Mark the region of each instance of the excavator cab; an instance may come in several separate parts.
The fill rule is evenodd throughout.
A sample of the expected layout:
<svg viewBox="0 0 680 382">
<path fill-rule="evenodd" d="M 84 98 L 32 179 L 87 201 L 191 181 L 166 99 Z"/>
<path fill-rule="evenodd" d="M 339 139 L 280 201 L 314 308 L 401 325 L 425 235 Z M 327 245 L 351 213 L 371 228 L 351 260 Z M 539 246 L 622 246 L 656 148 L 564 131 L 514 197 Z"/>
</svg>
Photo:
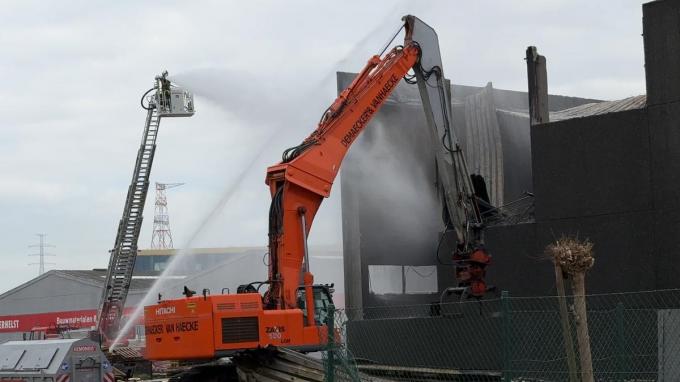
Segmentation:
<svg viewBox="0 0 680 382">
<path fill-rule="evenodd" d="M 315 285 L 312 287 L 314 298 L 314 320 L 316 325 L 319 326 L 326 324 L 329 317 L 329 313 L 328 308 L 333 304 L 332 295 L 333 292 L 332 285 Z M 297 289 L 297 300 L 299 309 L 301 309 L 303 313 L 303 322 L 308 323 L 307 317 L 308 313 L 306 306 L 306 294 L 304 286 Z"/>
</svg>

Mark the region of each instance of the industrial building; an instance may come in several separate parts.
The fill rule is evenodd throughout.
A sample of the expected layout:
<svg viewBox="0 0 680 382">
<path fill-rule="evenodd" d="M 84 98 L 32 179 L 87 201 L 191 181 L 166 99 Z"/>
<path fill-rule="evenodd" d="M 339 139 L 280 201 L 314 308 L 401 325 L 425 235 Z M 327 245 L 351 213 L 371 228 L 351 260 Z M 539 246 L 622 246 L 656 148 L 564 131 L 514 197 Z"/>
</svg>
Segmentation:
<svg viewBox="0 0 680 382">
<path fill-rule="evenodd" d="M 562 235 L 576 235 L 593 241 L 598 260 L 588 274 L 588 293 L 624 292 L 680 288 L 678 253 L 680 249 L 680 203 L 676 195 L 680 187 L 680 133 L 677 122 L 680 117 L 680 76 L 677 71 L 680 47 L 679 1 L 655 1 L 642 6 L 647 94 L 616 101 L 601 101 L 548 96 L 548 89 L 529 88 L 530 92 L 544 92 L 540 103 L 530 108 L 528 94 L 452 86 L 454 125 L 472 172 L 484 175 L 493 204 L 499 208 L 520 197 L 519 190 L 530 191 L 515 219 L 487 226 L 485 243 L 493 258 L 486 277 L 498 290 L 489 294 L 489 303 L 471 304 L 468 312 L 462 307 L 453 320 L 431 320 L 428 316 L 440 314 L 439 310 L 427 309 L 428 304 L 441 304 L 445 289 L 456 284 L 451 265 L 452 233 L 443 231 L 431 160 L 433 148 L 421 137 L 425 124 L 409 113 L 398 92 L 373 122 L 376 128 L 368 130 L 346 161 L 343 176 L 343 218 L 347 306 L 352 306 L 348 328 L 349 346 L 355 356 L 384 364 L 489 370 L 504 369 L 498 349 L 502 347 L 498 297 L 502 289 L 512 296 L 548 296 L 556 294 L 554 265 L 544 254 L 544 247 Z M 626 336 L 649 355 L 644 367 L 661 380 L 664 367 L 678 361 L 662 359 L 661 339 L 664 335 L 660 308 L 674 315 L 678 307 L 669 300 L 663 304 L 651 298 L 634 302 L 638 308 L 649 308 L 649 315 L 632 322 L 639 325 Z M 405 175 L 398 175 L 395 187 L 368 187 L 359 180 L 381 176 L 374 170 L 362 165 L 362 159 L 376 152 L 397 157 Z M 538 323 L 527 320 L 518 338 L 539 337 L 545 346 L 547 333 L 537 334 Z M 473 346 L 459 346 L 468 338 L 460 328 L 486 330 L 486 335 Z M 403 310 L 399 320 L 392 319 L 398 312 L 387 307 L 418 303 L 423 309 Z M 538 346 L 524 349 L 538 359 L 549 350 Z M 405 330 L 421 333 L 417 338 L 392 335 Z M 403 235 L 409 229 L 423 240 L 413 241 Z M 400 229 L 394 216 L 403 216 L 406 224 Z M 591 335 L 594 342 L 605 340 L 602 333 Z M 534 113 L 542 115 L 544 120 L 532 123 Z M 430 279 L 429 288 L 420 291 L 424 279 Z M 347 83 L 347 76 L 339 76 L 340 88 Z M 428 360 L 417 357 L 425 351 L 430 351 Z M 604 304 L 600 308 L 610 312 L 614 306 Z M 396 354 L 389 348 L 410 349 Z M 388 206 L 399 211 L 384 213 Z M 427 181 L 413 183 L 414 176 Z M 550 57 L 546 58 L 549 78 Z M 423 338 L 432 340 L 423 346 Z"/>
</svg>

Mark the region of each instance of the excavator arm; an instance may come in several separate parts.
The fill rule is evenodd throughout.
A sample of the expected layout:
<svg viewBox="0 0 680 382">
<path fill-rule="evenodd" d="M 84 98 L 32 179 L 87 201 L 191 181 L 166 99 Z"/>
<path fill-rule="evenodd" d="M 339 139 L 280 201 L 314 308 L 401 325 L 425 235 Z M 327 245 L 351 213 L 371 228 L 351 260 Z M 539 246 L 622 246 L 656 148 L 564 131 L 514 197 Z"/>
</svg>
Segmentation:
<svg viewBox="0 0 680 382">
<path fill-rule="evenodd" d="M 189 296 L 185 299 L 161 300 L 155 305 L 145 307 L 146 357 L 151 360 L 216 358 L 229 355 L 235 352 L 272 346 L 281 346 L 306 351 L 321 350 L 326 343 L 329 334 L 323 318 L 323 310 L 330 299 L 325 286 L 314 285 L 314 279 L 309 266 L 307 239 L 317 212 L 324 198 L 328 196 L 346 153 L 403 78 L 419 84 L 432 141 L 435 147 L 439 181 L 450 227 L 456 231 L 458 254 L 463 258 L 469 257 L 478 241 L 473 228 L 481 225 L 475 197 L 460 149 L 455 143 L 450 124 L 450 102 L 446 91 L 436 35 L 432 29 L 412 15 L 404 19 L 405 42 L 384 54 L 373 56 L 348 88 L 344 90 L 324 113 L 315 130 L 298 145 L 285 150 L 281 162 L 268 168 L 265 181 L 269 187 L 272 199 L 269 211 L 269 260 L 267 281 L 240 286 L 235 294 Z M 258 293 L 259 287 L 268 284 L 263 297 Z M 407 75 L 412 68 L 415 74 Z"/>
</svg>

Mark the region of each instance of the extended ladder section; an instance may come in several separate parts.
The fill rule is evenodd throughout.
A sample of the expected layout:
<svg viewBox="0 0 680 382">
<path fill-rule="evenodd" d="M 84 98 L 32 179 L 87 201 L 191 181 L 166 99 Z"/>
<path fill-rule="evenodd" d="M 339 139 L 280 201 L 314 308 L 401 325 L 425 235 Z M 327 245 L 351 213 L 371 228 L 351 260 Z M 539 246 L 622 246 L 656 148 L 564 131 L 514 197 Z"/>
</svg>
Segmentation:
<svg viewBox="0 0 680 382">
<path fill-rule="evenodd" d="M 148 109 L 141 145 L 138 152 L 131 183 L 128 190 L 123 215 L 120 220 L 114 246 L 111 252 L 105 288 L 103 292 L 99 314 L 99 330 L 106 338 L 113 339 L 108 335 L 115 336 L 110 329 L 117 329 L 129 288 L 136 259 L 138 239 L 142 225 L 144 207 L 149 185 L 149 178 L 155 151 L 160 119 L 156 107 Z"/>
<path fill-rule="evenodd" d="M 119 224 L 114 245 L 110 257 L 105 287 L 103 290 L 97 317 L 97 330 L 101 337 L 102 342 L 106 344 L 115 339 L 118 333 L 127 295 L 129 290 L 138 250 L 138 242 L 143 220 L 143 212 L 148 191 L 150 175 L 156 148 L 156 143 L 161 117 L 170 116 L 193 116 L 193 95 L 169 83 L 166 72 L 161 76 L 156 77 L 156 86 L 148 92 L 155 91 L 148 99 L 147 115 L 140 147 L 138 151 L 131 181 L 127 194 L 122 217 Z M 171 95 L 178 95 L 175 100 Z M 176 101 L 178 105 L 171 104 Z"/>
</svg>

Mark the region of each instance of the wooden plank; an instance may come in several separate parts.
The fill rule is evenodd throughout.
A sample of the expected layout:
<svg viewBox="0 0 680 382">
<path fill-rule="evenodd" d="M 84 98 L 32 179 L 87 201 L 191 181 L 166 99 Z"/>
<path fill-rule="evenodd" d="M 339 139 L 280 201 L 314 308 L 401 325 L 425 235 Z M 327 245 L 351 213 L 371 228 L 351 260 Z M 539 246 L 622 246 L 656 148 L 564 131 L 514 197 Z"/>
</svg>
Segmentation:
<svg viewBox="0 0 680 382">
<path fill-rule="evenodd" d="M 281 348 L 283 349 L 279 349 L 279 353 L 277 356 L 284 359 L 304 365 L 304 366 L 318 370 L 324 370 L 323 363 L 320 361 L 292 350 Z"/>
<path fill-rule="evenodd" d="M 324 378 L 324 371 L 315 369 L 306 367 L 306 366 L 285 361 L 279 359 L 267 366 L 268 368 L 283 372 L 300 378 L 304 378 L 305 381 L 316 381 L 323 382 Z"/>
</svg>

